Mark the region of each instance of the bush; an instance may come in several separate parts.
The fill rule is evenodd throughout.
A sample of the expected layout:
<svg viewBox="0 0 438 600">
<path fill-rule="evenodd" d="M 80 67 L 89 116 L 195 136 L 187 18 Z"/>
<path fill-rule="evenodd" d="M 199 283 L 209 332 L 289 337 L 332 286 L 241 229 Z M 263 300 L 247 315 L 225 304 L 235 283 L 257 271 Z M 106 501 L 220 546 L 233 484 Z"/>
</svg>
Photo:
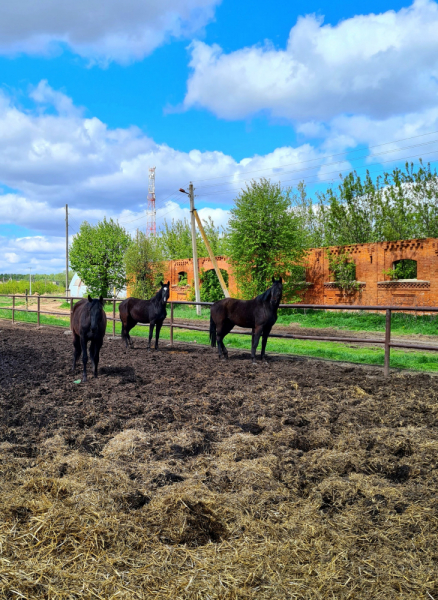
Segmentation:
<svg viewBox="0 0 438 600">
<path fill-rule="evenodd" d="M 214 269 L 206 271 L 201 271 L 200 276 L 200 297 L 202 302 L 215 302 L 225 297 L 222 290 L 219 280 Z M 228 272 L 223 269 L 220 270 L 227 288 L 229 280 Z"/>
<path fill-rule="evenodd" d="M 52 294 L 65 295 L 65 286 L 59 286 L 51 282 L 39 281 L 32 281 L 32 294 L 38 293 L 39 294 Z M 0 283 L 0 294 L 24 294 L 29 291 L 29 280 L 13 281 L 15 280 L 2 283 Z"/>
</svg>

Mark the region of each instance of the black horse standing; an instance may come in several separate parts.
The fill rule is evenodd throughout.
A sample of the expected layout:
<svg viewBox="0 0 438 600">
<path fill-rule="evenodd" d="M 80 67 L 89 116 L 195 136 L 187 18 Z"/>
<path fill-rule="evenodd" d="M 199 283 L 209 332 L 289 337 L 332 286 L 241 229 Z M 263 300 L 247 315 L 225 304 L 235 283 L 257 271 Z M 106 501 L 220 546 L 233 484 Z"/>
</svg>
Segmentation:
<svg viewBox="0 0 438 600">
<path fill-rule="evenodd" d="M 73 359 L 73 372 L 75 371 L 77 359 L 82 355 L 83 363 L 83 381 L 87 381 L 86 367 L 88 359 L 87 352 L 87 343 L 91 340 L 90 349 L 90 357 L 93 367 L 93 376 L 97 377 L 99 358 L 99 353 L 102 346 L 106 330 L 107 318 L 103 308 L 104 303 L 102 296 L 98 299 L 92 299 L 89 294 L 88 300 L 84 299 L 74 305 L 71 320 L 71 328 L 73 335 L 74 354 Z"/>
<path fill-rule="evenodd" d="M 160 282 L 161 289 L 149 300 L 144 300 L 131 297 L 123 301 L 119 306 L 119 312 L 122 325 L 122 337 L 128 349 L 128 343 L 133 346 L 129 333 L 132 328 L 138 323 L 150 323 L 149 334 L 148 349 L 150 349 L 155 325 L 156 327 L 156 334 L 155 349 L 158 349 L 158 343 L 160 332 L 163 322 L 167 315 L 166 306 L 170 292 L 170 280 L 166 284 Z"/>
<path fill-rule="evenodd" d="M 282 277 L 278 280 L 272 279 L 273 284 L 268 290 L 251 300 L 246 301 L 230 298 L 226 298 L 214 303 L 211 308 L 210 327 L 210 339 L 212 347 L 218 346 L 219 357 L 228 358 L 228 352 L 223 342 L 224 337 L 236 326 L 252 329 L 252 340 L 251 355 L 253 363 L 255 363 L 256 350 L 261 336 L 262 338 L 261 359 L 265 361 L 265 352 L 267 340 L 270 332 L 277 319 L 277 312 L 282 296 Z"/>
</svg>

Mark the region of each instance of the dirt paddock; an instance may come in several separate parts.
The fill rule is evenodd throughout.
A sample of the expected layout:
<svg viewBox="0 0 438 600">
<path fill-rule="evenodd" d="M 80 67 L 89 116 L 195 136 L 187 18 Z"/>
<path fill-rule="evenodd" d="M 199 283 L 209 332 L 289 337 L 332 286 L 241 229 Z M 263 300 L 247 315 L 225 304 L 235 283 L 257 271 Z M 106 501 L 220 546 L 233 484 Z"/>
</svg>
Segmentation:
<svg viewBox="0 0 438 600">
<path fill-rule="evenodd" d="M 228 362 L 219 362 L 215 351 L 181 344 L 171 350 L 163 340 L 160 351 L 146 352 L 146 340 L 135 339 L 135 349 L 125 354 L 121 340 L 104 340 L 98 379 L 76 384 L 81 372 L 71 375 L 72 338 L 63 331 L 2 322 L 0 330 L 0 597 L 35 599 L 268 599 L 438 599 L 438 378 L 423 374 L 394 373 L 385 381 L 381 370 L 302 359 L 274 359 L 267 365 L 252 366 L 248 352 L 234 352 Z"/>
</svg>

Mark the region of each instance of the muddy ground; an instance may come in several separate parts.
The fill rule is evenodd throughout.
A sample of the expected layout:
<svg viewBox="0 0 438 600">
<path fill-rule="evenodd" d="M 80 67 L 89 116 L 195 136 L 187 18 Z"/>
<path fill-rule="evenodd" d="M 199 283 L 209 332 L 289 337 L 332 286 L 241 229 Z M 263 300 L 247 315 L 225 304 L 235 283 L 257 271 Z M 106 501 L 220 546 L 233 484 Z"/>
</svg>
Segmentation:
<svg viewBox="0 0 438 600">
<path fill-rule="evenodd" d="M 302 359 L 273 358 L 268 365 L 252 365 L 248 352 L 230 351 L 229 362 L 219 362 L 215 350 L 180 344 L 172 350 L 164 340 L 159 351 L 146 352 L 146 340 L 135 338 L 135 348 L 126 354 L 120 339 L 105 338 L 98 379 L 78 384 L 80 370 L 71 375 L 72 339 L 63 330 L 0 323 L 0 513 L 1 525 L 0 596 L 34 598 L 302 598 L 438 598 L 438 378 L 425 374 L 393 374 L 385 380 L 381 369 Z"/>
</svg>

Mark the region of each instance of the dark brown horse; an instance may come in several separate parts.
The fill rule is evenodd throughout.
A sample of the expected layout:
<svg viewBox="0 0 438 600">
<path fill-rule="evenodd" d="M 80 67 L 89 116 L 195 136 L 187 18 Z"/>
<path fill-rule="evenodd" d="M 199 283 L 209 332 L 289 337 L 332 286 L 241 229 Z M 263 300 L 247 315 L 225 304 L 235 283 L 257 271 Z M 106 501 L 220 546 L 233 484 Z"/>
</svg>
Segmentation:
<svg viewBox="0 0 438 600">
<path fill-rule="evenodd" d="M 119 312 L 122 325 L 122 337 L 128 349 L 128 344 L 133 345 L 129 334 L 130 330 L 138 323 L 150 323 L 149 334 L 148 349 L 150 349 L 155 325 L 156 327 L 156 334 L 155 349 L 158 350 L 158 343 L 160 332 L 163 322 L 167 315 L 166 305 L 170 292 L 170 280 L 166 284 L 160 282 L 161 287 L 157 294 L 149 300 L 144 300 L 130 297 L 119 304 Z"/>
<path fill-rule="evenodd" d="M 74 354 L 73 359 L 73 372 L 75 371 L 77 359 L 82 355 L 83 363 L 83 381 L 87 381 L 86 367 L 88 359 L 87 352 L 87 347 L 88 341 L 91 341 L 90 348 L 90 357 L 93 367 L 93 376 L 97 377 L 99 358 L 99 353 L 102 346 L 106 330 L 107 318 L 103 308 L 103 298 L 93 299 L 89 295 L 88 300 L 83 299 L 74 305 L 71 320 L 71 328 L 73 335 Z"/>
<path fill-rule="evenodd" d="M 266 291 L 252 300 L 246 301 L 230 298 L 223 299 L 213 304 L 211 308 L 210 329 L 210 339 L 212 347 L 218 346 L 219 357 L 228 358 L 228 352 L 223 342 L 224 337 L 236 326 L 252 329 L 252 339 L 251 356 L 254 364 L 256 351 L 261 335 L 262 337 L 261 359 L 265 361 L 265 352 L 267 340 L 270 332 L 277 319 L 277 312 L 282 296 L 282 277 L 278 280 L 272 279 L 273 285 Z"/>
</svg>

